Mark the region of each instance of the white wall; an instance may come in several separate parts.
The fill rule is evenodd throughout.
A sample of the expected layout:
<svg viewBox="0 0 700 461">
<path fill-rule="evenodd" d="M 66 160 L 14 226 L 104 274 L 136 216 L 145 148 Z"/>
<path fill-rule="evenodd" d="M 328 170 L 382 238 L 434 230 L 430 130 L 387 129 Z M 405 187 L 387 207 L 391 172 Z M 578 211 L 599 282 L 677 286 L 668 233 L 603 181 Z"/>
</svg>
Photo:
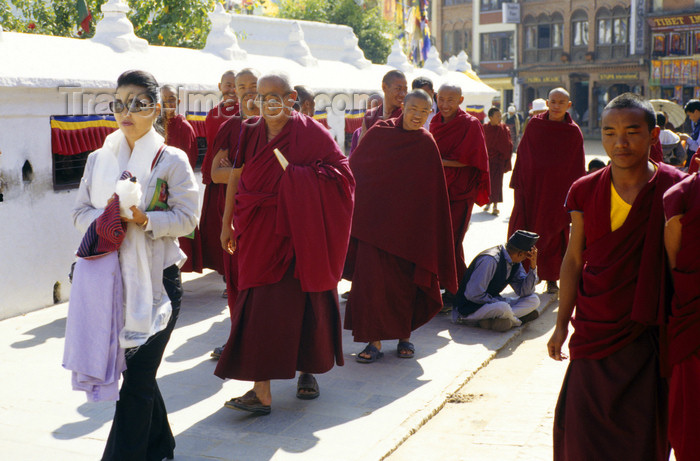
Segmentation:
<svg viewBox="0 0 700 461">
<path fill-rule="evenodd" d="M 73 227 L 70 215 L 76 191 L 54 192 L 52 178 L 50 115 L 65 113 L 65 105 L 60 102 L 66 98 L 55 89 L 0 88 L 0 177 L 2 181 L 3 200 L 0 204 L 0 319 L 53 304 L 53 288 L 56 281 L 61 284 L 61 300 L 67 300 L 69 293 L 68 271 L 81 237 Z M 26 159 L 31 163 L 35 175 L 31 182 L 24 182 L 22 178 L 22 167 Z"/>
</svg>

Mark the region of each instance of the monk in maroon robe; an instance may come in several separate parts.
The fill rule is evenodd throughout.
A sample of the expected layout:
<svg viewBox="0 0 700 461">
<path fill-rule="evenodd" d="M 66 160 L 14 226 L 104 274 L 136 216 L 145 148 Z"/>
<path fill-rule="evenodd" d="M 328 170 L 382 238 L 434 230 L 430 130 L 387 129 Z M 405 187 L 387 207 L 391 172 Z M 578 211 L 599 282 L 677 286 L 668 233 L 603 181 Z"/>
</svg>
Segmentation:
<svg viewBox="0 0 700 461">
<path fill-rule="evenodd" d="M 243 396 L 229 400 L 225 406 L 258 414 L 269 414 L 271 401 L 270 379 L 292 379 L 297 371 L 302 371 L 297 385 L 297 398 L 310 399 L 319 396 L 318 384 L 311 373 L 324 373 L 336 364 L 343 365 L 341 330 L 337 291 L 349 238 L 355 184 L 346 159 L 328 131 L 318 122 L 291 110 L 297 95 L 283 75 L 269 74 L 258 79 L 258 101 L 261 106 L 262 119 L 255 117 L 244 122 L 239 141 L 237 160 L 243 166 L 232 171 L 228 197 L 235 197 L 235 201 L 226 201 L 224 223 L 234 223 L 222 227 L 221 242 L 230 253 L 238 254 L 238 297 L 232 311 L 231 333 L 215 371 L 218 377 L 254 381 L 253 389 Z"/>
<path fill-rule="evenodd" d="M 161 89 L 162 110 L 166 144 L 183 150 L 187 155 L 191 166 L 194 171 L 199 154 L 196 137 L 193 127 L 187 121 L 184 116 L 177 114 L 177 107 L 180 102 L 177 93 L 177 89 L 171 85 L 164 85 Z M 201 246 L 201 235 L 197 226 L 192 234 L 178 239 L 181 250 L 186 254 L 187 258 L 181 269 L 182 272 L 196 272 L 201 273 L 203 268 Z"/>
<path fill-rule="evenodd" d="M 627 92 L 612 100 L 602 112 L 602 143 L 611 161 L 611 165 L 575 181 L 566 200 L 572 223 L 571 237 L 562 266 L 560 300 L 556 328 L 548 344 L 549 355 L 556 360 L 567 358 L 561 350 L 568 334 L 569 320 L 575 329 L 569 344 L 571 359 L 562 387 L 555 413 L 554 430 L 554 461 L 575 461 L 632 459 L 642 461 L 667 461 L 669 454 L 667 435 L 667 392 L 665 380 L 660 376 L 659 331 L 665 320 L 667 271 L 663 241 L 664 223 L 662 198 L 667 189 L 682 179 L 683 174 L 671 166 L 649 162 L 650 148 L 658 136 L 653 106 L 637 95 Z"/>
<path fill-rule="evenodd" d="M 511 137 L 511 132 L 508 126 L 501 122 L 501 112 L 496 107 L 492 107 L 488 112 L 489 122 L 483 125 L 484 134 L 489 158 L 490 187 L 491 191 L 488 203 L 484 211 L 488 211 L 490 205 L 493 204 L 493 209 L 492 214 L 498 216 L 499 212 L 497 204 L 503 202 L 503 178 L 504 174 L 512 169 L 511 159 L 513 151 L 513 143 Z"/>
<path fill-rule="evenodd" d="M 213 150 L 217 152 L 212 163 L 211 178 L 220 185 L 225 185 L 229 181 L 234 164 L 240 167 L 241 163 L 235 158 L 238 151 L 239 138 L 243 120 L 260 114 L 254 102 L 257 95 L 257 86 L 258 72 L 250 68 L 246 68 L 237 73 L 235 78 L 237 99 L 240 103 L 240 112 L 234 115 L 221 125 L 214 141 Z M 223 260 L 224 278 L 226 282 L 226 292 L 229 309 L 233 309 L 238 295 L 237 280 L 238 267 L 236 254 L 232 255 L 224 250 L 222 256 Z M 228 187 L 215 187 L 218 192 L 218 205 L 216 209 L 223 220 L 227 191 Z M 210 357 L 218 359 L 226 345 L 215 348 Z"/>
<path fill-rule="evenodd" d="M 366 132 L 379 121 L 399 117 L 402 112 L 403 101 L 407 93 L 407 81 L 405 75 L 400 70 L 393 70 L 386 73 L 382 80 L 382 90 L 384 94 L 384 98 L 382 103 L 378 107 L 369 109 L 366 111 L 361 128 L 360 141 Z"/>
<path fill-rule="evenodd" d="M 352 281 L 345 314 L 345 328 L 351 330 L 355 341 L 369 343 L 357 357 L 358 362 L 371 363 L 382 357 L 381 340 L 398 339 L 397 355 L 402 358 L 412 358 L 416 349 L 410 341 L 411 332 L 431 319 L 442 307 L 440 284 L 455 292 L 457 288 L 447 189 L 438 149 L 432 137 L 423 127 L 432 107 L 430 97 L 422 90 L 414 90 L 406 96 L 402 117 L 376 123 L 354 152 L 350 164 L 357 182 L 355 214 L 353 218 L 351 239 L 343 277 Z"/>
<path fill-rule="evenodd" d="M 668 339 L 669 361 L 672 368 L 669 386 L 669 439 L 677 461 L 688 461 L 697 459 L 700 452 L 700 438 L 697 433 L 700 422 L 700 332 L 700 238 L 700 181 L 697 174 L 693 174 L 669 189 L 664 196 L 664 209 L 667 221 L 665 232 L 665 242 L 672 273 L 674 293 L 671 312 L 668 323 Z"/>
<path fill-rule="evenodd" d="M 463 101 L 461 87 L 445 84 L 438 91 L 438 112 L 430 122 L 430 131 L 438 146 L 442 160 L 449 196 L 457 276 L 459 281 L 465 275 L 467 267 L 464 257 L 463 243 L 469 224 L 474 203 L 481 206 L 485 205 L 489 202 L 490 186 L 488 163 L 488 155 L 483 130 L 480 121 L 458 107 Z"/>
<path fill-rule="evenodd" d="M 239 112 L 238 102 L 235 91 L 235 72 L 227 71 L 222 76 L 219 88 L 222 94 L 222 102 L 209 111 L 205 120 L 205 126 L 207 141 L 207 151 L 201 166 L 202 180 L 205 187 L 200 224 L 203 258 L 203 266 L 217 271 L 224 276 L 223 251 L 220 244 L 221 222 L 222 213 L 219 207 L 219 197 L 225 194 L 225 189 L 228 177 L 216 180 L 212 176 L 213 161 L 219 150 L 215 150 L 216 136 L 220 127 L 228 120 Z M 224 160 L 224 166 L 232 166 Z"/>
<path fill-rule="evenodd" d="M 559 278 L 560 268 L 569 237 L 569 217 L 561 206 L 572 183 L 585 174 L 585 157 L 581 130 L 566 111 L 571 105 L 568 92 L 561 87 L 551 91 L 547 102 L 548 110 L 532 118 L 528 123 L 518 147 L 516 162 L 511 179 L 510 186 L 514 191 L 514 205 L 509 224 L 508 236 L 519 229 L 526 229 L 541 235 L 538 244 L 538 274 L 541 280 L 547 281 L 547 293 L 556 293 L 558 289 L 556 282 Z"/>
</svg>

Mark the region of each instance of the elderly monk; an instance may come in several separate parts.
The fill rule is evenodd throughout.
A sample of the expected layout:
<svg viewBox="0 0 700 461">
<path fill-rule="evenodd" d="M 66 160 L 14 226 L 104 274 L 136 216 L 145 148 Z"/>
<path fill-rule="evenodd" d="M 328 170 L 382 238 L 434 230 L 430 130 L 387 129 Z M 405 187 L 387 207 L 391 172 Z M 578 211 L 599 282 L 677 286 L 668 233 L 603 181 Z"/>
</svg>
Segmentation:
<svg viewBox="0 0 700 461">
<path fill-rule="evenodd" d="M 245 68 L 236 74 L 235 82 L 237 98 L 240 102 L 240 112 L 234 115 L 221 126 L 214 141 L 213 150 L 217 152 L 212 163 L 211 177 L 217 184 L 225 184 L 229 181 L 234 164 L 241 164 L 235 157 L 238 150 L 239 138 L 243 120 L 260 114 L 254 102 L 257 95 L 257 83 L 259 75 L 257 71 L 251 68 Z M 237 257 L 224 251 L 223 256 L 224 277 L 226 282 L 226 291 L 229 309 L 235 305 L 238 293 L 237 284 Z M 226 198 L 228 187 L 218 187 L 218 215 L 223 219 Z M 219 358 L 225 346 L 215 347 L 211 355 L 215 360 Z"/>
<path fill-rule="evenodd" d="M 431 108 L 431 98 L 422 90 L 414 90 L 405 97 L 403 114 L 397 118 L 379 122 L 369 131 L 352 155 L 350 164 L 357 182 L 356 203 L 349 249 L 343 277 L 353 282 L 346 307 L 345 328 L 351 330 L 356 342 L 369 342 L 357 358 L 357 362 L 370 363 L 382 357 L 381 340 L 398 339 L 397 355 L 401 358 L 412 358 L 416 349 L 410 341 L 411 332 L 431 319 L 441 308 L 440 283 L 454 292 L 457 287 L 447 189 L 439 152 L 433 138 L 423 127 Z"/>
<path fill-rule="evenodd" d="M 187 154 L 191 168 L 194 170 L 199 154 L 195 132 L 193 128 L 183 115 L 177 113 L 177 108 L 180 103 L 177 90 L 173 85 L 163 85 L 161 89 L 162 115 L 165 143 L 182 150 Z M 202 272 L 203 266 L 202 261 L 201 238 L 198 226 L 192 234 L 178 239 L 180 247 L 187 257 L 180 272 Z"/>
<path fill-rule="evenodd" d="M 464 258 L 463 243 L 469 224 L 474 203 L 483 206 L 489 202 L 490 186 L 488 163 L 488 155 L 482 126 L 478 119 L 465 112 L 459 106 L 464 99 L 460 85 L 443 84 L 438 91 L 437 102 L 439 111 L 431 121 L 430 130 L 440 151 L 449 196 L 455 259 L 458 281 L 465 275 L 467 267 Z M 447 300 L 453 297 L 455 293 L 448 290 Z"/>
<path fill-rule="evenodd" d="M 235 71 L 229 70 L 222 75 L 218 88 L 222 95 L 222 102 L 211 110 L 206 117 L 205 123 L 207 146 L 207 151 L 201 166 L 202 180 L 205 188 L 200 225 L 202 236 L 203 267 L 215 270 L 221 274 L 225 274 L 223 258 L 223 252 L 220 245 L 221 219 L 221 212 L 219 208 L 219 197 L 225 193 L 227 177 L 217 181 L 212 176 L 212 166 L 218 150 L 214 150 L 215 139 L 220 127 L 229 119 L 238 113 L 239 109 L 238 101 L 235 90 Z"/>
<path fill-rule="evenodd" d="M 669 189 L 664 196 L 664 209 L 667 221 L 665 231 L 665 244 L 672 272 L 674 293 L 671 312 L 668 323 L 668 340 L 669 360 L 672 367 L 669 389 L 669 439 L 677 461 L 696 460 L 700 451 L 700 440 L 697 436 L 697 430 L 700 425 L 700 396 L 697 391 L 700 386 L 700 239 L 700 181 L 697 174 L 693 174 Z"/>
<path fill-rule="evenodd" d="M 565 202 L 572 219 L 571 236 L 561 269 L 561 287 L 559 308 L 555 330 L 548 343 L 548 354 L 557 361 L 567 357 L 560 351 L 568 335 L 569 320 L 575 329 L 569 344 L 571 358 L 555 410 L 554 431 L 554 461 L 603 460 L 667 461 L 669 454 L 667 435 L 667 391 L 665 381 L 660 375 L 659 346 L 659 328 L 664 322 L 667 295 L 664 281 L 667 276 L 663 238 L 664 226 L 663 194 L 684 175 L 671 166 L 649 162 L 650 146 L 657 141 L 659 128 L 655 126 L 655 114 L 652 105 L 635 94 L 625 93 L 612 100 L 602 113 L 602 142 L 612 164 L 575 181 Z"/>
<path fill-rule="evenodd" d="M 380 120 L 386 120 L 400 116 L 402 112 L 402 107 L 404 99 L 407 93 L 407 81 L 405 75 L 400 70 L 391 70 L 385 74 L 382 80 L 382 89 L 384 96 L 383 101 L 378 107 L 367 110 L 363 119 L 360 135 L 360 140 L 369 129 Z"/>
<path fill-rule="evenodd" d="M 254 382 L 253 389 L 244 395 L 227 401 L 224 406 L 261 415 L 271 411 L 270 379 L 293 379 L 297 370 L 302 372 L 297 383 L 297 398 L 311 399 L 319 396 L 318 384 L 311 373 L 324 373 L 336 364 L 343 365 L 341 330 L 337 291 L 348 243 L 353 205 L 354 181 L 345 157 L 327 130 L 316 121 L 292 110 L 297 95 L 284 74 L 268 74 L 258 80 L 258 100 L 262 117 L 244 121 L 239 141 L 237 160 L 242 166 L 233 170 L 229 183 L 231 189 L 226 204 L 221 241 L 228 252 L 237 252 L 239 268 L 238 281 L 239 294 L 232 311 L 231 333 L 215 371 L 216 376 Z"/>
<path fill-rule="evenodd" d="M 511 136 L 511 131 L 506 123 L 502 123 L 502 118 L 500 110 L 496 107 L 491 107 L 488 112 L 489 121 L 483 125 L 484 134 L 489 158 L 490 190 L 489 204 L 487 204 L 484 210 L 489 211 L 490 204 L 494 204 L 492 214 L 498 216 L 499 212 L 497 204 L 503 202 L 503 178 L 504 174 L 512 170 L 511 161 L 513 149 L 513 142 Z"/>
<path fill-rule="evenodd" d="M 557 293 L 560 268 L 569 237 L 569 217 L 563 207 L 567 192 L 574 181 L 585 174 L 585 159 L 582 132 L 566 111 L 572 106 L 568 92 L 562 88 L 556 88 L 549 92 L 547 103 L 547 111 L 533 117 L 528 123 L 518 148 L 516 161 L 511 179 L 510 186 L 514 191 L 514 205 L 509 224 L 509 236 L 518 229 L 527 229 L 541 235 L 538 244 L 538 272 L 541 280 L 547 280 L 547 293 Z"/>
</svg>

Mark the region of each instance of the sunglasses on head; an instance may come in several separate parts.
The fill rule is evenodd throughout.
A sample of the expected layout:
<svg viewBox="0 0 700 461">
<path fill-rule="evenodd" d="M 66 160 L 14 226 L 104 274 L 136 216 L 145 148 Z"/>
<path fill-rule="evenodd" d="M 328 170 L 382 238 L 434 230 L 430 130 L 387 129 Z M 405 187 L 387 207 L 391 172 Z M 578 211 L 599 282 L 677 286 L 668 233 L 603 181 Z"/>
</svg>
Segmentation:
<svg viewBox="0 0 700 461">
<path fill-rule="evenodd" d="M 126 104 L 119 100 L 116 100 L 109 103 L 109 108 L 111 112 L 116 113 L 123 113 L 126 108 L 131 113 L 136 113 L 144 111 L 153 110 L 156 106 L 150 101 L 133 99 L 130 104 Z"/>
</svg>

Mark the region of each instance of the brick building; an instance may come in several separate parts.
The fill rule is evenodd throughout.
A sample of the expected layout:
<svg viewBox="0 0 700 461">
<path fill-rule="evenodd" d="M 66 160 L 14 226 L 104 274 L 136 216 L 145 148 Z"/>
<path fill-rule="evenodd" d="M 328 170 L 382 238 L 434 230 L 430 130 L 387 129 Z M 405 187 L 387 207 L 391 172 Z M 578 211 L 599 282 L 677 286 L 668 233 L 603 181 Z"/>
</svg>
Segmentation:
<svg viewBox="0 0 700 461">
<path fill-rule="evenodd" d="M 631 91 L 648 97 L 673 99 L 682 104 L 692 97 L 700 97 L 700 0 L 520 0 L 437 0 L 434 6 L 434 24 L 439 24 L 438 46 L 445 60 L 463 47 L 471 57 L 474 68 L 486 83 L 501 91 L 501 100 L 505 106 L 512 100 L 520 110 L 527 111 L 533 99 L 543 97 L 554 87 L 563 86 L 571 91 L 573 104 L 571 114 L 587 134 L 597 133 L 601 112 L 608 101 L 622 92 Z M 519 21 L 518 25 L 504 23 L 505 18 L 498 10 L 505 3 L 519 3 Z"/>
</svg>

